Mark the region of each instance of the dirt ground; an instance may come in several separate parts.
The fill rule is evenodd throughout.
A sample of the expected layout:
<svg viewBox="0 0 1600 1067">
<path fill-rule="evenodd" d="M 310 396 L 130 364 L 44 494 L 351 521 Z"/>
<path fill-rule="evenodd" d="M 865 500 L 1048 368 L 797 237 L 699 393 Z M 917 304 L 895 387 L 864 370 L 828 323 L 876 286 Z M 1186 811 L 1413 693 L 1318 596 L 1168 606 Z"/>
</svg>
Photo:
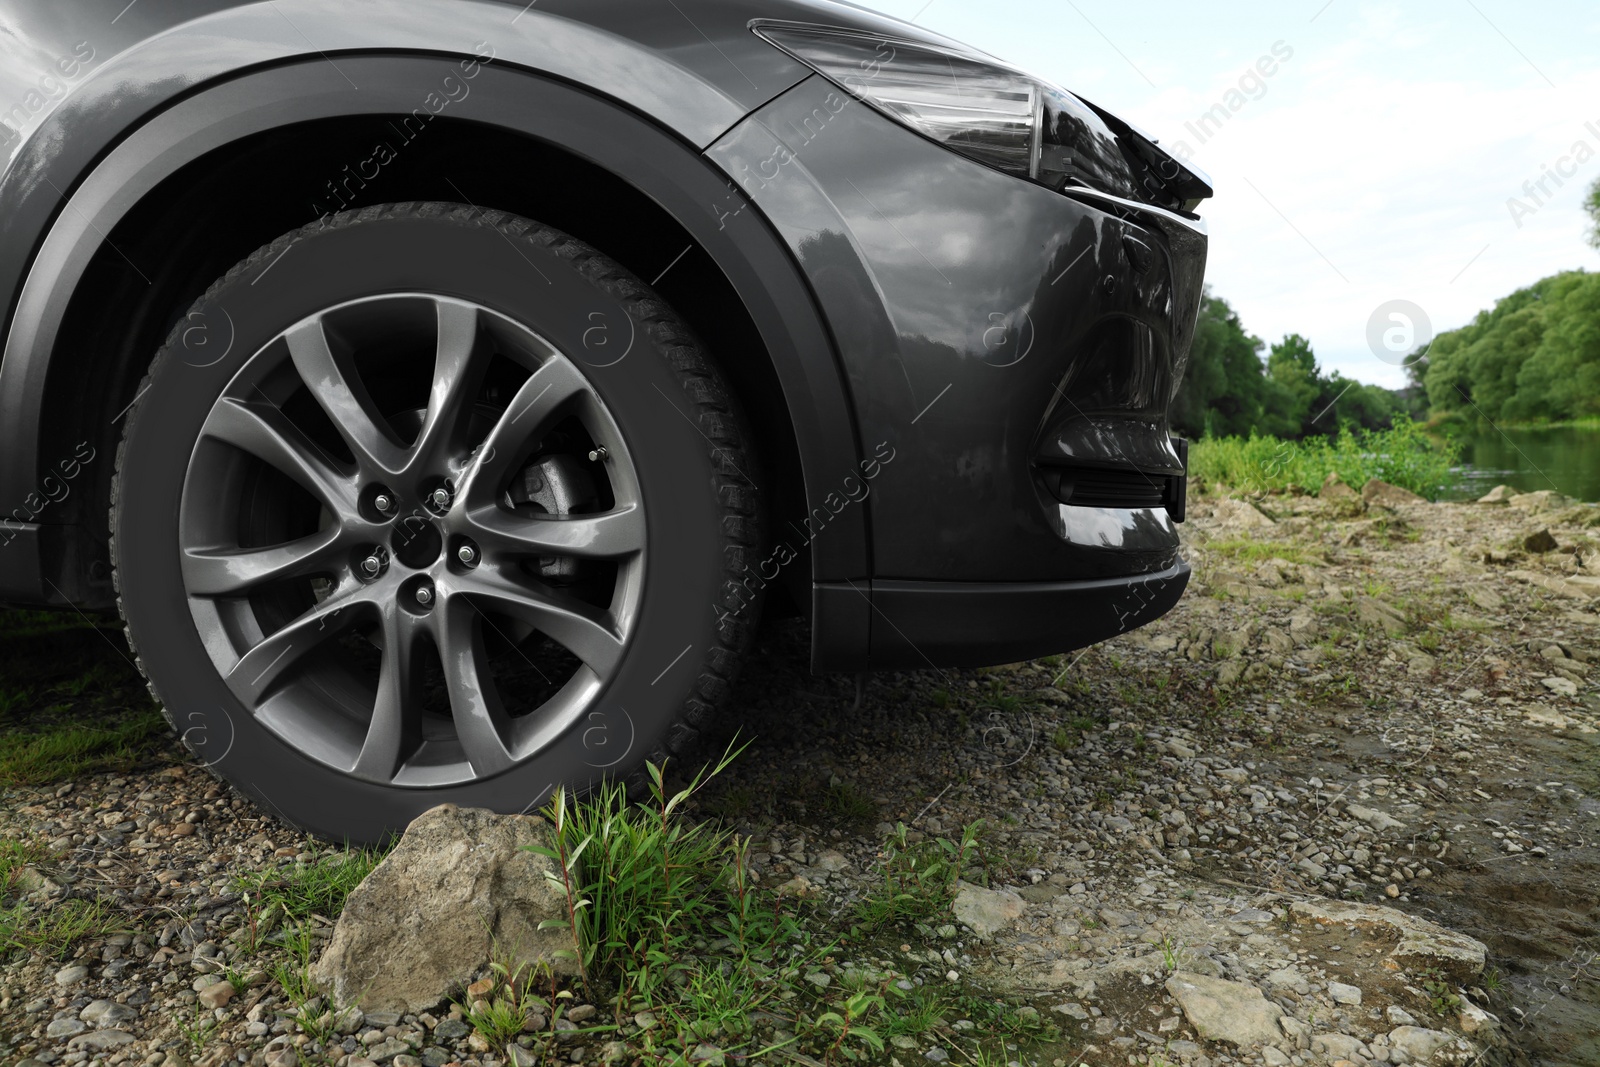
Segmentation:
<svg viewBox="0 0 1600 1067">
<path fill-rule="evenodd" d="M 1217 494 L 1198 497 L 1183 533 L 1196 578 L 1178 608 L 1156 624 L 1079 653 L 995 669 L 872 676 L 857 708 L 853 678 L 809 676 L 803 625 L 769 624 L 737 690 L 738 730 L 752 746 L 700 799 L 697 811 L 750 835 L 763 883 L 803 886 L 842 909 L 881 877 L 883 838 L 904 821 L 913 839 L 951 837 L 978 819 L 990 886 L 957 905 L 959 922 L 881 949 L 900 974 L 1023 999 L 1052 1024 L 1050 1039 L 1017 1045 L 1015 1062 L 1058 1066 L 1125 1064 L 1527 1063 L 1592 1067 L 1600 1056 L 1600 510 L 1533 493 L 1504 504 L 1365 504 L 1287 495 L 1249 501 Z M 6 788 L 0 837 L 49 841 L 51 875 L 64 894 L 93 888 L 132 916 L 161 918 L 182 898 L 201 916 L 226 913 L 230 873 L 285 862 L 314 843 L 230 797 L 169 747 L 70 782 Z M 81 988 L 56 978 L 64 962 L 11 958 L 0 983 L 0 1059 L 38 1063 L 178 1063 L 178 1016 L 197 995 L 135 959 L 138 944 L 104 939 L 77 948 Z M 34 660 L 60 645 L 66 675 L 92 671 L 101 687 L 136 692 L 109 631 L 26 637 Z M 264 1062 L 272 1015 L 218 1008 L 229 1058 Z M 100 999 L 133 1007 L 106 1048 L 73 1044 L 75 1019 Z M 34 688 L 5 711 L 11 722 L 75 701 Z M 894 1063 L 950 1058 L 933 1037 L 890 1049 Z M 1226 1027 L 1260 1016 L 1271 1040 L 1230 1040 Z M 1220 1015 L 1194 999 L 1196 987 L 1234 998 Z"/>
</svg>

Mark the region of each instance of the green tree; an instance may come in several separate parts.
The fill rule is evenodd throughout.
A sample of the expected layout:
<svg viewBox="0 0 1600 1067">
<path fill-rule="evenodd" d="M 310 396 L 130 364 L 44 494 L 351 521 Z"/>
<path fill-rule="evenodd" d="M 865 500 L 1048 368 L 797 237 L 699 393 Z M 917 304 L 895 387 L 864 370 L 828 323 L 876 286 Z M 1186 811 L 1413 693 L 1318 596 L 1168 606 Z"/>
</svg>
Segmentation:
<svg viewBox="0 0 1600 1067">
<path fill-rule="evenodd" d="M 1321 409 L 1314 406 L 1325 386 L 1311 343 L 1298 333 L 1292 333 L 1271 348 L 1267 362 L 1268 376 L 1279 387 L 1284 404 L 1278 410 L 1279 433 L 1297 437 L 1307 432 L 1317 432 L 1309 424 L 1309 420 Z"/>
<path fill-rule="evenodd" d="M 1600 180 L 1597 180 L 1591 189 L 1585 202 L 1585 208 L 1591 219 L 1591 229 L 1589 235 L 1589 243 L 1594 247 L 1600 250 Z"/>
<path fill-rule="evenodd" d="M 1188 366 L 1170 418 L 1175 429 L 1193 438 L 1205 435 L 1243 435 L 1260 428 L 1268 386 L 1260 355 L 1264 342 L 1245 331 L 1235 311 L 1223 299 L 1213 296 L 1208 289 L 1201 304 Z"/>
</svg>

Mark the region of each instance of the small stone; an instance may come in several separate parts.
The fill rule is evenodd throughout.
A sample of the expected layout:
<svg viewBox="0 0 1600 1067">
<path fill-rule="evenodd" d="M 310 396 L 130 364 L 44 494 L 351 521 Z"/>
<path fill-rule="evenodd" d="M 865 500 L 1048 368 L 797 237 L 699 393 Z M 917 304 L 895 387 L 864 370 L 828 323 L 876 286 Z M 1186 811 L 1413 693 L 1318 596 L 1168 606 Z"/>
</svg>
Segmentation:
<svg viewBox="0 0 1600 1067">
<path fill-rule="evenodd" d="M 106 1028 L 115 1026 L 138 1018 L 138 1012 L 132 1008 L 108 999 L 96 999 L 82 1009 L 78 1017 L 94 1028 Z"/>
<path fill-rule="evenodd" d="M 1401 1050 L 1411 1061 L 1427 1064 L 1436 1052 L 1454 1040 L 1450 1034 L 1430 1029 L 1414 1026 L 1400 1026 L 1389 1033 L 1388 1037 L 1390 1048 Z"/>
<path fill-rule="evenodd" d="M 1291 1062 L 1287 1055 L 1273 1046 L 1267 1046 L 1262 1049 L 1263 1062 L 1269 1067 L 1287 1067 Z"/>
<path fill-rule="evenodd" d="M 53 1020 L 46 1028 L 46 1037 L 57 1039 L 72 1036 L 85 1032 L 89 1027 L 83 1022 L 70 1016 Z"/>
<path fill-rule="evenodd" d="M 958 891 L 952 906 L 954 917 L 981 938 L 988 939 L 1023 915 L 1026 905 L 1019 895 L 1009 890 L 992 890 L 958 881 Z"/>
<path fill-rule="evenodd" d="M 948 1061 L 948 1054 L 941 1048 L 935 1047 L 924 1053 L 924 1058 L 935 1063 L 942 1063 Z"/>
<path fill-rule="evenodd" d="M 445 1041 L 457 1041 L 467 1036 L 471 1031 L 471 1027 L 461 1019 L 455 1018 L 446 1018 L 439 1023 L 435 1030 L 435 1035 L 438 1040 Z"/>
<path fill-rule="evenodd" d="M 68 1042 L 68 1049 L 86 1048 L 95 1051 L 106 1051 L 132 1043 L 136 1040 L 133 1034 L 121 1030 L 105 1029 L 79 1035 Z"/>
<path fill-rule="evenodd" d="M 1508 485 L 1502 484 L 1496 486 L 1483 496 L 1477 499 L 1479 503 L 1500 504 L 1509 502 L 1511 498 L 1517 495 L 1517 491 Z"/>
<path fill-rule="evenodd" d="M 707 1067 L 725 1067 L 725 1055 L 721 1049 L 711 1044 L 701 1043 L 695 1048 L 690 1057 L 690 1062 L 703 1064 Z"/>
<path fill-rule="evenodd" d="M 287 1046 L 274 1051 L 267 1055 L 265 1061 L 265 1067 L 298 1067 L 299 1061 L 299 1054 L 293 1046 Z"/>
<path fill-rule="evenodd" d="M 1578 686 L 1570 679 L 1563 677 L 1553 676 L 1541 679 L 1541 684 L 1558 695 L 1570 697 L 1575 697 L 1578 692 Z"/>
<path fill-rule="evenodd" d="M 1416 1020 L 1409 1012 L 1397 1005 L 1392 1005 L 1386 1008 L 1385 1015 L 1391 1026 L 1415 1026 Z"/>
<path fill-rule="evenodd" d="M 826 989 L 831 983 L 831 977 L 822 971 L 814 971 L 805 976 L 807 982 L 821 989 Z"/>
<path fill-rule="evenodd" d="M 474 1000 L 487 998 L 493 991 L 495 987 L 495 982 L 493 978 L 484 978 L 473 982 L 467 986 L 465 991 L 468 998 Z"/>
<path fill-rule="evenodd" d="M 83 965 L 68 965 L 57 971 L 54 977 L 55 984 L 61 987 L 66 988 L 83 982 L 88 977 L 88 968 Z"/>
<path fill-rule="evenodd" d="M 573 1007 L 566 1012 L 566 1018 L 576 1023 L 581 1023 L 593 1017 L 597 1011 L 594 1005 L 588 1004 L 581 1004 Z"/>
<path fill-rule="evenodd" d="M 538 1061 L 538 1057 L 533 1051 L 516 1044 L 511 1044 L 506 1048 L 507 1060 L 510 1067 L 533 1067 Z"/>
<path fill-rule="evenodd" d="M 1335 1003 L 1352 1006 L 1359 1006 L 1362 1002 L 1362 990 L 1355 986 L 1337 982 L 1328 982 L 1328 994 Z"/>
<path fill-rule="evenodd" d="M 659 1025 L 657 1017 L 651 1012 L 646 1011 L 637 1013 L 634 1017 L 634 1023 L 642 1030 L 650 1030 Z"/>
<path fill-rule="evenodd" d="M 1391 898 L 1398 898 L 1400 895 L 1400 890 L 1398 885 L 1392 883 L 1384 887 L 1384 893 Z"/>
<path fill-rule="evenodd" d="M 401 1054 L 394 1057 L 393 1063 L 393 1067 L 421 1067 L 421 1061 L 415 1056 L 408 1054 Z"/>
<path fill-rule="evenodd" d="M 424 1049 L 420 1057 L 423 1067 L 443 1067 L 453 1059 L 453 1053 L 439 1046 L 435 1045 Z"/>
<path fill-rule="evenodd" d="M 1166 981 L 1167 992 L 1173 996 L 1201 1037 L 1211 1040 L 1228 1041 L 1243 1048 L 1274 1042 L 1279 1035 L 1278 1018 L 1283 1015 L 1282 1009 L 1265 999 L 1260 990 L 1253 985 L 1187 973 L 1173 976 Z"/>
<path fill-rule="evenodd" d="M 207 987 L 199 992 L 198 999 L 203 1006 L 209 1009 L 224 1007 L 237 992 L 229 981 L 220 981 Z M 285 1067 L 295 1067 L 291 1064 Z"/>
<path fill-rule="evenodd" d="M 1530 553 L 1541 554 L 1554 551 L 1559 548 L 1559 544 L 1549 530 L 1545 528 L 1529 534 L 1523 540 L 1523 548 Z"/>
</svg>

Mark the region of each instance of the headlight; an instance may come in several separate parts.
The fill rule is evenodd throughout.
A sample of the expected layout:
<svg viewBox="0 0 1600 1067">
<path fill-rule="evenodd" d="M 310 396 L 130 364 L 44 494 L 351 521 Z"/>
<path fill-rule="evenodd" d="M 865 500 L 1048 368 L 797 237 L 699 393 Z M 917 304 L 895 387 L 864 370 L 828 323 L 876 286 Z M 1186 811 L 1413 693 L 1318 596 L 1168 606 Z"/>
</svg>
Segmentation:
<svg viewBox="0 0 1600 1067">
<path fill-rule="evenodd" d="M 1057 189 L 1080 186 L 1174 210 L 1190 210 L 1211 193 L 1209 183 L 1125 123 L 1057 87 L 977 52 L 848 29 L 759 19 L 751 24 L 753 31 L 888 116 L 944 146 L 994 168 Z"/>
</svg>

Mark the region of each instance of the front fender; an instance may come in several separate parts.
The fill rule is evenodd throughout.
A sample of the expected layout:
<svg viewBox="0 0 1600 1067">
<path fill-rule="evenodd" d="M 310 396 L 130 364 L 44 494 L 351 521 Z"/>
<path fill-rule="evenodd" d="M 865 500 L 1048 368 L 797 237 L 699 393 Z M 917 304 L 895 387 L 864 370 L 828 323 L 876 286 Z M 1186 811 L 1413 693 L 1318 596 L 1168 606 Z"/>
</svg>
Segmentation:
<svg viewBox="0 0 1600 1067">
<path fill-rule="evenodd" d="M 182 100 L 122 140 L 78 185 L 38 246 L 13 316 L 0 369 L 0 451 L 9 461 L 0 468 L 0 500 L 23 499 L 37 473 L 42 398 L 48 366 L 70 299 L 106 235 L 165 180 L 214 149 L 259 133 L 316 119 L 363 114 L 388 115 L 410 112 L 421 86 L 434 85 L 456 68 L 456 61 L 412 56 L 345 56 L 335 66 L 319 60 L 244 75 Z M 807 498 L 815 504 L 832 491 L 839 472 L 852 470 L 861 459 L 847 395 L 828 334 L 795 259 L 771 229 L 763 225 L 724 226 L 722 210 L 728 196 L 728 182 L 694 147 L 609 101 L 555 81 L 495 65 L 482 69 L 469 96 L 450 108 L 454 118 L 499 127 L 554 144 L 626 179 L 675 218 L 719 265 L 755 322 L 784 393 L 799 446 Z M 813 579 L 835 581 L 863 578 L 869 572 L 864 516 L 853 508 L 812 549 Z M 0 598 L 31 599 L 37 590 L 7 589 L 0 579 Z"/>
</svg>

